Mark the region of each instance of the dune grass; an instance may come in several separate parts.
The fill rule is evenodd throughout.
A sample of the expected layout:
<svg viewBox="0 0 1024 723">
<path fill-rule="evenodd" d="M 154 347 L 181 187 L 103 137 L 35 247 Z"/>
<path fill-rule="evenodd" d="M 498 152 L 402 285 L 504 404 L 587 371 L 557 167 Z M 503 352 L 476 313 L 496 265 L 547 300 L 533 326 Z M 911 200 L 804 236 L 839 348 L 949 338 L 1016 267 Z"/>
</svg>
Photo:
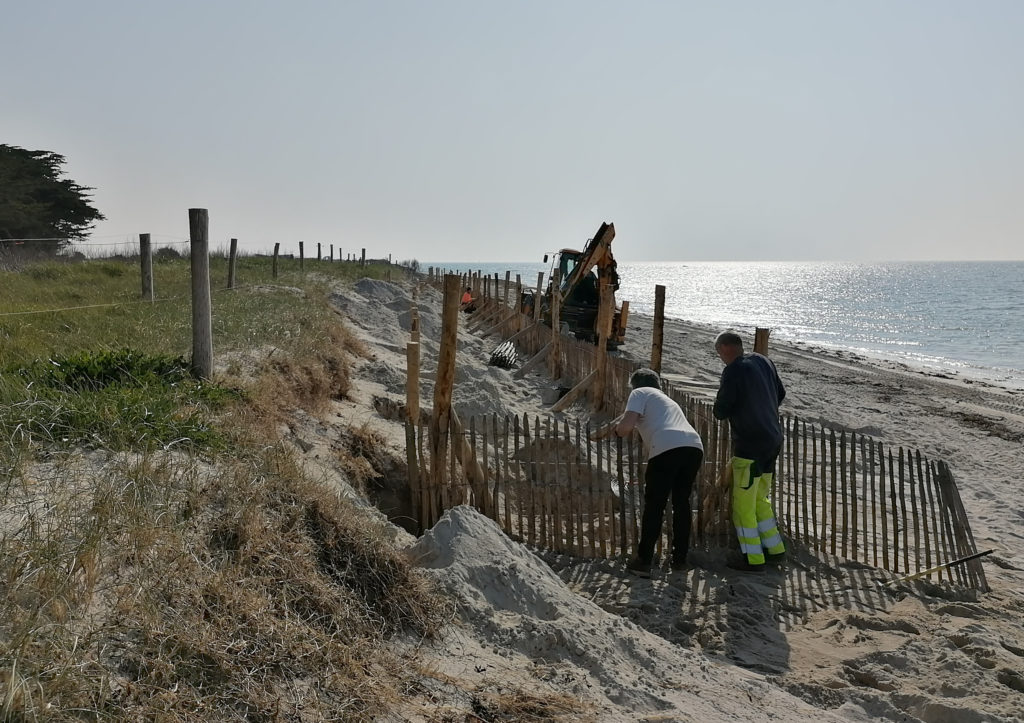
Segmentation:
<svg viewBox="0 0 1024 723">
<path fill-rule="evenodd" d="M 214 293 L 215 379 L 199 381 L 188 372 L 189 319 L 187 259 L 167 259 L 155 267 L 157 303 L 139 303 L 137 261 L 91 259 L 81 264 L 49 263 L 0 274 L 0 720 L 370 720 L 390 708 L 416 671 L 386 644 L 392 637 L 430 637 L 449 613 L 448 607 L 388 542 L 379 523 L 306 474 L 291 452 L 274 438 L 275 423 L 297 407 L 314 413 L 348 392 L 348 363 L 361 348 L 326 302 L 329 284 L 360 275 L 383 276 L 388 268 L 336 264 L 270 279 L 269 259 L 244 259 L 239 268 L 240 288 Z M 11 313 L 113 303 L 119 306 L 17 315 Z"/>
</svg>

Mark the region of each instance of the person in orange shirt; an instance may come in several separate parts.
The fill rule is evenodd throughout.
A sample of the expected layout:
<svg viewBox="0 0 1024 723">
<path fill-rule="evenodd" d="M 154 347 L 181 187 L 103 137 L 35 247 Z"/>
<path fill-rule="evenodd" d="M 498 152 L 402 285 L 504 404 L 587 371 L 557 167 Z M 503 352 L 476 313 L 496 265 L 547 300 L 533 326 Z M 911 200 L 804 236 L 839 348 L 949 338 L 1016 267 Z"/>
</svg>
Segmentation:
<svg viewBox="0 0 1024 723">
<path fill-rule="evenodd" d="M 466 287 L 466 288 L 461 298 L 461 305 L 460 307 L 463 312 L 469 313 L 475 310 L 475 300 L 471 294 L 471 287 Z"/>
</svg>

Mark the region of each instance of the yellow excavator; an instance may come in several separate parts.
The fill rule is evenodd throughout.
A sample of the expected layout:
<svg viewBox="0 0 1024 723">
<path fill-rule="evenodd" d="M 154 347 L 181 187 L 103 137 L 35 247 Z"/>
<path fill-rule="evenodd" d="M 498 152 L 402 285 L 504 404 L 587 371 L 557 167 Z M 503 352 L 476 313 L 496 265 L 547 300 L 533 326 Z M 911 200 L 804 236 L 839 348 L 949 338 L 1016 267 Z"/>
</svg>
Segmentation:
<svg viewBox="0 0 1024 723">
<path fill-rule="evenodd" d="M 614 224 L 603 222 L 594 237 L 588 240 L 582 251 L 565 248 L 554 254 L 547 288 L 538 301 L 534 292 L 524 292 L 520 303 L 523 313 L 532 314 L 534 304 L 540 303 L 540 318 L 550 326 L 551 318 L 552 277 L 555 270 L 559 271 L 561 304 L 559 311 L 560 326 L 567 326 L 576 337 L 597 344 L 599 335 L 597 327 L 601 282 L 608 282 L 606 287 L 612 296 L 613 320 L 607 348 L 615 349 L 625 341 L 625 321 L 621 307 L 615 302 L 615 291 L 620 287 L 617 266 L 611 251 L 611 243 L 615 235 Z M 549 262 L 546 254 L 543 262 Z"/>
</svg>

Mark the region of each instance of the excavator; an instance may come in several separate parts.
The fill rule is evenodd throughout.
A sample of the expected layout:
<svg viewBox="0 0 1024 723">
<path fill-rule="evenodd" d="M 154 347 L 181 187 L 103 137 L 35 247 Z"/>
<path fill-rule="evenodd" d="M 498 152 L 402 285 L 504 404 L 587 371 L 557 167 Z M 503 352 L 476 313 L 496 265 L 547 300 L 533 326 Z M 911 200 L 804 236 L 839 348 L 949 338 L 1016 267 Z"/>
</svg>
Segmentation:
<svg viewBox="0 0 1024 723">
<path fill-rule="evenodd" d="M 561 302 L 559 313 L 560 326 L 567 327 L 576 337 L 597 344 L 599 337 L 597 325 L 600 295 L 599 291 L 601 282 L 606 280 L 612 297 L 613 318 L 611 332 L 607 342 L 608 349 L 615 349 L 625 341 L 625 320 L 621 307 L 616 304 L 614 295 L 619 286 L 617 266 L 611 251 L 611 243 L 615 235 L 614 224 L 603 222 L 594 237 L 588 240 L 582 251 L 564 248 L 554 254 L 547 288 L 538 301 L 534 292 L 523 292 L 521 303 L 523 313 L 532 314 L 534 304 L 540 303 L 540 319 L 550 326 L 551 322 L 552 279 L 557 268 L 560 281 L 559 287 Z M 549 262 L 547 253 L 543 262 Z"/>
</svg>

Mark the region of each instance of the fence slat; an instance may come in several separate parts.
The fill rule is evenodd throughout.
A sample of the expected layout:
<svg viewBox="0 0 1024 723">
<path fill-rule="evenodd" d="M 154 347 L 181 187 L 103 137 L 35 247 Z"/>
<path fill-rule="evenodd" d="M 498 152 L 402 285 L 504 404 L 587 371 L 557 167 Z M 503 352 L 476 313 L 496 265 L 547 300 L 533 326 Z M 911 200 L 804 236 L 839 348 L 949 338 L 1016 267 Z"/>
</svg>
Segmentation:
<svg viewBox="0 0 1024 723">
<path fill-rule="evenodd" d="M 831 555 L 837 555 L 838 513 L 838 496 L 837 492 L 838 478 L 837 470 L 838 466 L 836 439 L 834 431 L 830 431 L 829 441 L 831 480 L 831 511 L 830 518 L 832 523 L 830 545 Z"/>
<path fill-rule="evenodd" d="M 851 432 L 849 444 L 849 464 L 848 469 L 849 505 L 843 505 L 850 508 L 850 527 L 849 534 L 844 536 L 844 540 L 848 537 L 850 541 L 850 558 L 858 560 L 858 510 L 856 462 L 857 441 L 855 433 Z M 844 557 L 846 548 L 844 544 Z"/>
<path fill-rule="evenodd" d="M 913 552 L 915 572 L 919 571 L 923 568 L 921 562 L 921 546 L 920 512 L 912 451 L 908 449 L 906 458 L 907 474 L 907 481 L 910 491 L 910 504 L 911 516 L 913 523 Z"/>
</svg>

